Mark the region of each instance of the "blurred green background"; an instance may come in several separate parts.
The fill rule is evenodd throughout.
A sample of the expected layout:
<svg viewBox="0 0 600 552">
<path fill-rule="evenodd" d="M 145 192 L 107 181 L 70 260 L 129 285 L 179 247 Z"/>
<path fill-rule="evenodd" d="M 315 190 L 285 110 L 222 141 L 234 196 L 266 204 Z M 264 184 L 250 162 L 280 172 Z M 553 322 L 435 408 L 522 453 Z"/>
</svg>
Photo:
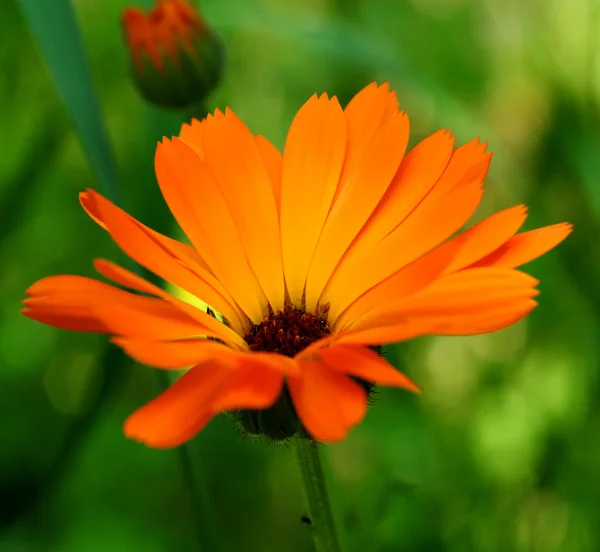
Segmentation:
<svg viewBox="0 0 600 552">
<path fill-rule="evenodd" d="M 349 551 L 540 552 L 594 552 L 600 549 L 600 385 L 598 368 L 600 177 L 600 5 L 592 0 L 202 0 L 201 10 L 226 41 L 229 62 L 223 86 L 207 101 L 208 108 L 231 106 L 255 133 L 264 134 L 280 147 L 295 111 L 314 92 L 336 93 L 343 103 L 370 81 L 390 82 L 411 119 L 412 144 L 441 127 L 454 129 L 458 145 L 480 135 L 495 153 L 479 217 L 525 201 L 531 210 L 525 229 L 566 220 L 575 223 L 575 233 L 556 250 L 526 268 L 541 281 L 541 304 L 527 320 L 496 334 L 462 338 L 425 338 L 392 349 L 389 357 L 425 388 L 421 397 L 382 388 L 365 421 L 344 443 L 324 448 L 336 509 Z M 93 274 L 92 257 L 124 260 L 104 232 L 89 220 L 78 204 L 78 191 L 98 185 L 33 40 L 17 0 L 3 0 L 0 10 L 2 78 L 0 82 L 0 427 L 0 551 L 76 552 L 197 550 L 194 501 L 183 478 L 179 452 L 151 450 L 125 439 L 120 426 L 129 413 L 160 391 L 155 370 L 122 363 L 101 337 L 54 330 L 18 315 L 24 290 L 35 280 L 54 273 Z M 200 497 L 209 500 L 223 551 L 311 551 L 309 527 L 304 524 L 300 481 L 289 450 L 241 439 L 228 419 L 217 419 L 190 446 Z M 140 99 L 133 88 L 119 20 L 128 0 L 74 0 L 101 107 L 117 159 L 123 204 L 130 213 L 162 232 L 173 232 L 171 218 L 160 197 L 152 170 L 156 140 L 177 132 L 183 117 L 151 108 Z"/>
</svg>

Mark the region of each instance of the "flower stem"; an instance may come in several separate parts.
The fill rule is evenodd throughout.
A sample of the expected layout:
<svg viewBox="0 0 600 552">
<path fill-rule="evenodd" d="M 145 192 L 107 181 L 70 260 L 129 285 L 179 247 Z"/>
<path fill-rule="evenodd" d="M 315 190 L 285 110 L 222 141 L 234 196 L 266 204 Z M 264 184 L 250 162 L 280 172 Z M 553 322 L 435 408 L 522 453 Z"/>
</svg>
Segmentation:
<svg viewBox="0 0 600 552">
<path fill-rule="evenodd" d="M 216 520 L 203 467 L 200 462 L 199 456 L 193 448 L 193 443 L 189 442 L 179 447 L 177 451 L 181 466 L 181 476 L 190 501 L 190 510 L 193 518 L 194 534 L 197 552 L 218 552 L 221 548 Z M 158 369 L 157 373 L 160 385 L 163 391 L 169 388 L 171 383 L 167 372 Z"/>
<path fill-rule="evenodd" d="M 336 531 L 334 519 L 328 495 L 322 466 L 317 443 L 305 437 L 300 436 L 294 439 L 294 450 L 297 463 L 301 473 L 307 501 L 315 548 L 317 552 L 342 552 Z"/>
</svg>

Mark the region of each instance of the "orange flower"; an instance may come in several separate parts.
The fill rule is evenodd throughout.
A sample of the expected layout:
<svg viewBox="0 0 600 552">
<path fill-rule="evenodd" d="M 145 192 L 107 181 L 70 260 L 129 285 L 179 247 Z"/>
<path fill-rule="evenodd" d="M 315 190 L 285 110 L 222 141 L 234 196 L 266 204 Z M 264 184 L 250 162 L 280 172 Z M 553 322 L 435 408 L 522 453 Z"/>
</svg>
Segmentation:
<svg viewBox="0 0 600 552">
<path fill-rule="evenodd" d="M 147 13 L 138 8 L 128 8 L 123 11 L 122 20 L 126 39 L 133 62 L 136 81 L 143 95 L 150 101 L 166 107 L 187 107 L 192 103 L 201 101 L 217 83 L 221 75 L 223 53 L 220 42 L 203 20 L 197 10 L 185 0 L 157 0 L 156 6 Z"/>
<path fill-rule="evenodd" d="M 505 209 L 452 238 L 478 207 L 491 156 L 477 139 L 454 150 L 454 137 L 442 129 L 405 154 L 409 135 L 408 117 L 398 109 L 395 93 L 373 84 L 362 90 L 343 111 L 336 98 L 314 96 L 298 111 L 289 131 L 283 155 L 263 136 L 254 136 L 230 110 L 184 126 L 179 137 L 159 143 L 154 164 L 163 196 L 193 246 L 177 242 L 149 229 L 93 190 L 81 194 L 82 207 L 140 265 L 204 301 L 221 314 L 226 323 L 104 259 L 95 261 L 96 270 L 114 283 L 145 295 L 138 295 L 89 278 L 65 275 L 45 278 L 28 289 L 25 315 L 59 328 L 111 334 L 113 342 L 138 361 L 160 369 L 191 368 L 171 388 L 129 417 L 124 433 L 153 447 L 174 447 L 193 437 L 217 412 L 235 411 L 248 430 L 261 433 L 261 421 L 289 436 L 303 427 L 314 439 L 326 442 L 341 440 L 366 415 L 368 382 L 418 391 L 417 386 L 368 347 L 408 340 L 424 334 L 467 335 L 496 331 L 517 322 L 534 308 L 537 280 L 515 269 L 557 245 L 572 231 L 568 223 L 517 234 L 527 215 L 524 205 Z"/>
</svg>

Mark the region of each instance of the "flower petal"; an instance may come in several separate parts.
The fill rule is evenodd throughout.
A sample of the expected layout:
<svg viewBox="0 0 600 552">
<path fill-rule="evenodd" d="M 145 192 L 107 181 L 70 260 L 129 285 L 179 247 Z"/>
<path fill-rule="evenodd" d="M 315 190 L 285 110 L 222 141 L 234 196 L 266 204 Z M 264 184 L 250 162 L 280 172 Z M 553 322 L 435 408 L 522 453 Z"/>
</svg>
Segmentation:
<svg viewBox="0 0 600 552">
<path fill-rule="evenodd" d="M 407 341 L 425 335 L 473 335 L 494 332 L 508 327 L 524 318 L 538 304 L 532 299 L 523 299 L 509 304 L 497 303 L 489 307 L 488 312 L 480 311 L 472 313 L 462 313 L 456 316 L 444 315 L 433 316 L 429 315 L 417 316 L 410 319 L 403 319 L 394 325 L 372 327 L 367 329 L 340 334 L 335 343 L 337 345 L 345 343 L 364 345 L 382 345 Z"/>
<path fill-rule="evenodd" d="M 194 437 L 214 415 L 211 404 L 232 371 L 221 361 L 212 360 L 191 369 L 160 395 L 132 414 L 124 424 L 125 435 L 153 448 L 168 448 L 180 445 Z"/>
<path fill-rule="evenodd" d="M 417 206 L 430 191 L 442 175 L 449 164 L 455 140 L 450 133 L 445 130 L 440 130 L 422 141 L 409 151 L 404 157 L 394 178 L 381 201 L 372 214 L 371 218 L 357 238 L 348 255 L 359 255 L 359 252 L 380 241 L 399 225 Z"/>
<path fill-rule="evenodd" d="M 319 98 L 315 95 L 301 108 L 293 121 L 287 137 L 283 158 L 281 200 L 281 243 L 286 284 L 292 304 L 301 308 L 305 283 L 313 253 L 338 185 L 346 150 L 347 133 L 344 115 L 336 98 L 329 99 L 325 94 Z"/>
<path fill-rule="evenodd" d="M 571 224 L 567 223 L 560 223 L 515 235 L 497 249 L 471 266 L 475 267 L 492 266 L 506 268 L 515 268 L 535 259 L 555 247 L 561 242 L 571 233 L 573 228 Z"/>
<path fill-rule="evenodd" d="M 185 123 L 182 125 L 179 136 L 179 139 L 185 143 L 204 161 L 204 135 L 206 119 L 200 120 L 193 118 L 189 124 Z"/>
<path fill-rule="evenodd" d="M 492 152 L 486 152 L 487 146 L 487 142 L 480 143 L 479 137 L 455 150 L 444 172 L 430 192 L 427 196 L 428 201 L 434 201 L 454 190 L 458 190 L 462 187 L 478 183 L 482 183 L 489 169 L 492 157 Z"/>
<path fill-rule="evenodd" d="M 203 335 L 207 335 L 207 328 L 168 302 L 160 299 L 139 296 L 92 279 L 79 276 L 61 275 L 46 278 L 35 283 L 26 293 L 31 297 L 23 302 L 27 309 L 25 313 L 29 317 L 56 327 L 78 331 L 91 331 L 103 333 L 111 333 L 156 339 L 173 339 Z"/>
<path fill-rule="evenodd" d="M 422 141 L 404 157 L 398 171 L 382 199 L 361 231 L 356 237 L 335 271 L 343 272 L 345 266 L 357 263 L 378 243 L 403 222 L 415 209 L 439 179 L 451 158 L 454 141 L 449 131 L 441 130 Z M 331 303 L 326 292 L 320 300 L 321 304 Z"/>
<path fill-rule="evenodd" d="M 523 204 L 496 213 L 486 218 L 452 240 L 459 244 L 459 250 L 443 272 L 448 273 L 457 271 L 474 263 L 507 242 L 519 229 L 525 221 L 527 210 Z"/>
<path fill-rule="evenodd" d="M 102 300 L 93 300 L 92 307 L 97 318 L 103 322 L 112 334 L 130 337 L 165 340 L 208 336 L 217 337 L 215 333 L 165 300 L 138 296 L 123 291 L 124 295 L 119 298 L 110 297 Z"/>
<path fill-rule="evenodd" d="M 322 230 L 309 271 L 306 283 L 306 308 L 308 312 L 315 312 L 317 303 L 325 285 L 338 263 L 385 193 L 398 169 L 408 142 L 409 128 L 408 119 L 403 112 L 389 117 L 373 137 L 363 156 L 354 166 L 353 172 L 345 172 L 339 188 L 343 190 L 332 206 Z"/>
<path fill-rule="evenodd" d="M 233 371 L 211 404 L 212 412 L 218 412 L 239 409 L 263 409 L 272 406 L 282 391 L 283 383 L 283 375 L 279 372 L 272 369 L 253 354 L 241 354 L 237 356 L 238 368 Z"/>
<path fill-rule="evenodd" d="M 246 344 L 240 334 L 199 308 L 174 297 L 165 291 L 124 268 L 105 260 L 98 259 L 93 263 L 99 273 L 120 285 L 159 297 L 170 303 L 191 318 L 196 320 L 209 331 L 209 335 L 216 337 L 238 348 L 247 349 Z"/>
<path fill-rule="evenodd" d="M 193 247 L 163 235 L 142 224 L 142 223 L 127 215 L 141 230 L 170 254 L 192 270 L 200 272 L 205 271 L 210 273 L 210 269 L 197 251 Z M 95 194 L 89 190 L 80 193 L 79 197 L 80 203 L 90 218 L 105 230 L 109 231 L 96 204 L 95 199 Z"/>
<path fill-rule="evenodd" d="M 128 337 L 115 337 L 110 340 L 121 348 L 131 357 L 142 364 L 163 369 L 181 369 L 202 363 L 213 358 L 217 358 L 221 354 L 231 354 L 231 349 L 225 345 L 211 340 L 203 339 L 182 339 L 174 341 L 158 341 L 154 340 Z"/>
<path fill-rule="evenodd" d="M 370 327 L 395 323 L 401 318 L 424 315 L 459 315 L 476 311 L 484 311 L 496 303 L 506 304 L 512 300 L 528 299 L 538 294 L 534 286 L 538 283 L 536 279 L 524 273 L 511 269 L 485 268 L 475 268 L 448 275 L 439 279 L 423 290 L 399 302 L 391 302 L 371 311 L 356 321 L 350 328 L 354 330 Z"/>
<path fill-rule="evenodd" d="M 378 87 L 376 83 L 371 83 L 355 95 L 344 110 L 344 115 L 347 122 L 348 144 L 341 178 L 341 182 L 345 181 L 347 177 L 355 172 L 358 165 L 362 164 L 364 155 L 370 147 L 374 136 L 390 117 L 398 113 L 398 100 L 395 92 L 389 90 L 389 84 L 385 83 Z M 343 186 L 339 186 L 334 198 L 338 198 Z"/>
<path fill-rule="evenodd" d="M 283 160 L 283 156 L 275 146 L 268 140 L 261 135 L 257 135 L 255 141 L 264 164 L 269 176 L 272 187 L 276 208 L 279 214 L 281 205 L 281 184 Z"/>
<path fill-rule="evenodd" d="M 283 310 L 285 294 L 278 215 L 271 181 L 253 135 L 237 116 L 228 109 L 224 115 L 216 111 L 214 118 L 209 116 L 205 122 L 204 141 L 204 152 L 206 165 L 218 185 L 227 205 L 242 242 L 248 261 L 262 289 L 274 311 Z"/>
<path fill-rule="evenodd" d="M 491 154 L 485 154 L 485 145 L 479 145 L 478 140 L 469 143 L 452 152 L 454 140 L 449 132 L 441 130 L 422 141 L 405 156 L 397 174 L 384 197 L 363 229 L 358 235 L 336 270 L 342 272 L 350 265 L 355 266 L 359 263 L 366 263 L 365 259 L 376 245 L 405 223 L 422 219 L 427 226 L 437 219 L 423 219 L 422 215 L 430 216 L 433 205 L 443 206 L 438 200 L 451 192 L 466 187 L 479 189 L 491 162 Z M 321 299 L 321 304 L 332 303 L 326 294 Z"/>
<path fill-rule="evenodd" d="M 326 364 L 336 371 L 360 378 L 367 381 L 383 385 L 404 388 L 419 394 L 421 389 L 409 378 L 394 368 L 377 353 L 363 346 L 341 344 L 320 351 L 318 355 Z"/>
<path fill-rule="evenodd" d="M 240 313 L 231 297 L 215 277 L 210 273 L 197 266 L 195 271 L 189 268 L 170 250 L 166 248 L 164 243 L 154 241 L 153 237 L 145 231 L 144 227 L 126 213 L 111 202 L 96 192 L 89 190 L 88 195 L 88 200 L 94 203 L 96 209 L 113 239 L 126 254 L 141 265 L 166 280 L 182 288 L 211 305 L 233 323 L 238 330 L 244 327 Z"/>
<path fill-rule="evenodd" d="M 481 268 L 465 270 L 443 277 L 424 290 L 405 300 L 375 309 L 356 321 L 347 331 L 334 336 L 333 343 L 349 343 L 373 345 L 398 342 L 424 335 L 468 335 L 495 331 L 517 322 L 535 307 L 536 303 L 533 298 L 538 292 L 534 287 L 538 281 L 528 275 L 511 269 Z"/>
<path fill-rule="evenodd" d="M 262 320 L 262 306 L 266 306 L 266 300 L 247 261 L 243 246 L 230 213 L 218 187 L 202 159 L 187 145 L 175 137 L 173 141 L 165 140 L 157 146 L 155 161 L 157 178 L 165 199 L 178 222 L 190 240 L 201 253 L 214 274 L 235 301 L 252 321 L 256 322 Z"/>
<path fill-rule="evenodd" d="M 333 442 L 341 440 L 346 436 L 350 428 L 359 423 L 365 417 L 367 406 L 367 396 L 363 388 L 348 377 L 329 368 L 321 362 L 312 360 L 305 360 L 301 362 L 302 375 L 298 377 L 288 377 L 287 381 L 295 408 L 305 428 L 314 439 L 324 442 Z"/>
<path fill-rule="evenodd" d="M 334 327 L 335 332 L 343 331 L 358 318 L 368 312 L 392 301 L 397 301 L 413 294 L 433 282 L 444 270 L 452 260 L 459 248 L 459 244 L 450 242 L 435 249 L 400 270 L 364 293 L 337 317 L 339 305 L 332 305 L 328 315 L 328 320 L 330 327 Z"/>
<path fill-rule="evenodd" d="M 110 333 L 105 325 L 97 316 L 91 304 L 92 299 L 104 297 L 111 294 L 120 295 L 121 291 L 107 284 L 85 277 L 73 275 L 59 275 L 45 278 L 32 285 L 25 293 L 30 297 L 23 302 L 25 308 L 21 313 L 32 319 L 59 328 L 74 331 L 100 333 Z"/>
<path fill-rule="evenodd" d="M 441 198 L 434 202 L 425 201 L 403 223 L 384 239 L 371 247 L 370 251 L 361 259 L 347 257 L 353 261 L 339 264 L 331 278 L 321 299 L 321 304 L 329 303 L 337 312 L 346 308 L 362 294 L 437 246 L 464 225 L 479 203 L 482 195 L 478 182 Z"/>
</svg>

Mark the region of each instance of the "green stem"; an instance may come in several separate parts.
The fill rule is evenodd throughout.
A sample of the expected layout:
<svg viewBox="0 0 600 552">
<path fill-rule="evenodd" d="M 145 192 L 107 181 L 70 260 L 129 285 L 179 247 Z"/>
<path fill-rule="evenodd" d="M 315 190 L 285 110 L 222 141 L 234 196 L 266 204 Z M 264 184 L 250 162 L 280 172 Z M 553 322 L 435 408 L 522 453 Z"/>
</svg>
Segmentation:
<svg viewBox="0 0 600 552">
<path fill-rule="evenodd" d="M 190 442 L 185 445 L 178 447 L 177 451 L 181 466 L 182 479 L 189 494 L 190 504 L 198 552 L 218 552 L 220 549 L 216 519 L 208 490 L 208 486 L 198 454 L 193 455 L 192 444 L 194 443 Z M 157 371 L 160 384 L 163 389 L 167 389 L 170 385 L 169 377 L 167 372 L 160 370 Z"/>
<path fill-rule="evenodd" d="M 318 444 L 306 437 L 296 437 L 294 441 L 294 450 L 297 463 L 301 473 L 307 501 L 316 552 L 342 552 L 336 531 L 334 519 L 326 487 L 325 478 L 319 453 Z"/>
</svg>

